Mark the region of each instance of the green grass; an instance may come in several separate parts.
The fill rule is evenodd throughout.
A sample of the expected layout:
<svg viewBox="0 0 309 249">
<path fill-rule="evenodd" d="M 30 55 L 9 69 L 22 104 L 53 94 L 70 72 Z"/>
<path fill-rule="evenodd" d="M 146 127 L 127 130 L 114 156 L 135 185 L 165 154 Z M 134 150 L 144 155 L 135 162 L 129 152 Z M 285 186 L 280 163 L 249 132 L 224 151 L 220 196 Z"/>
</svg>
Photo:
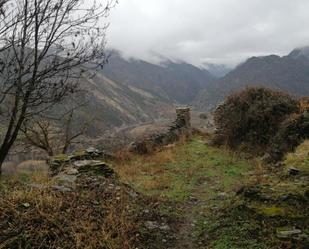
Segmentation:
<svg viewBox="0 0 309 249">
<path fill-rule="evenodd" d="M 207 216 L 201 218 L 197 224 L 195 232 L 195 236 L 200 239 L 207 235 L 206 240 L 209 244 L 209 248 L 218 249 L 265 249 L 269 248 L 265 242 L 256 238 L 262 236 L 262 231 L 259 226 L 258 221 L 252 220 L 250 218 L 245 210 L 237 209 L 233 209 L 229 214 L 219 218 L 215 216 Z M 211 241 L 209 237 L 208 237 L 211 233 Z"/>
<path fill-rule="evenodd" d="M 289 178 L 281 178 L 267 171 L 258 160 L 250 161 L 240 159 L 236 154 L 221 148 L 210 147 L 203 142 L 201 138 L 197 136 L 187 143 L 177 145 L 146 156 L 136 156 L 117 165 L 116 170 L 122 179 L 139 191 L 146 195 L 160 200 L 159 210 L 161 214 L 179 222 L 190 221 L 187 223 L 188 234 L 193 234 L 192 239 L 197 248 L 230 249 L 257 249 L 278 248 L 289 243 L 277 239 L 275 233 L 277 226 L 281 226 L 286 222 L 296 224 L 304 230 L 306 226 L 304 225 L 307 215 L 304 208 L 306 186 L 306 182 L 294 180 Z M 302 171 L 308 167 L 308 141 L 293 154 L 288 155 L 286 162 L 288 162 Z M 246 199 L 242 194 L 236 195 L 235 191 L 244 186 L 253 187 L 257 185 L 261 186 L 261 195 L 267 197 L 272 201 L 266 202 L 264 200 Z M 191 198 L 198 200 L 197 204 L 191 204 Z M 194 219 L 195 223 L 194 228 L 190 227 Z M 282 201 L 286 196 L 290 197 L 286 201 Z"/>
<path fill-rule="evenodd" d="M 214 193 L 213 189 L 223 192 L 229 191 L 242 182 L 244 178 L 243 174 L 253 169 L 253 166 L 248 161 L 240 160 L 229 152 L 219 149 L 207 146 L 199 137 L 196 137 L 186 144 L 167 149 L 149 156 L 141 157 L 136 157 L 122 165 L 118 165 L 117 169 L 121 176 L 137 189 L 147 195 L 160 197 L 173 201 L 185 201 L 198 187 L 198 191 L 202 199 L 207 199 L 212 197 Z"/>
</svg>

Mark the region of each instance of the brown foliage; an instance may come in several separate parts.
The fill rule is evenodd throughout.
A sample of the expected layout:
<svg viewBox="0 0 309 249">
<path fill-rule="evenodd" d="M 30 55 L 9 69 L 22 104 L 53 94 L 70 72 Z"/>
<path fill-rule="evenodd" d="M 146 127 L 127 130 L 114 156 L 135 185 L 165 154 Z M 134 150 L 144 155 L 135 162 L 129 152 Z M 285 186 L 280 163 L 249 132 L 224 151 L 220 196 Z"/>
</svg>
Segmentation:
<svg viewBox="0 0 309 249">
<path fill-rule="evenodd" d="M 42 188 L 34 188 L 26 187 L 18 182 L 12 182 L 8 190 L 0 189 L 0 248 L 49 248 L 47 249 L 58 248 L 68 249 L 75 248 L 99 248 L 112 249 L 125 248 L 123 249 L 135 248 L 138 243 L 138 239 L 136 235 L 139 226 L 136 215 L 134 211 L 134 202 L 124 187 L 119 188 L 113 187 L 115 183 L 106 180 L 102 181 L 89 181 L 87 178 L 79 180 L 77 191 L 67 192 L 57 192 L 52 190 L 50 186 L 53 183 L 42 182 Z"/>
<path fill-rule="evenodd" d="M 273 140 L 272 138 L 270 151 L 275 160 L 281 160 L 287 152 L 293 152 L 297 146 L 301 144 L 304 140 L 309 138 L 309 119 L 308 115 L 304 114 L 292 114 L 285 120 L 279 125 L 278 131 Z"/>
<path fill-rule="evenodd" d="M 303 112 L 307 111 L 308 113 L 309 109 L 309 97 L 304 97 L 300 99 L 299 104 L 300 111 Z"/>
<path fill-rule="evenodd" d="M 223 104 L 219 105 L 215 111 L 214 115 L 214 119 L 217 130 L 216 131 L 215 142 L 218 144 L 225 144 L 232 148 L 236 148 L 240 146 L 247 149 L 255 154 L 262 154 L 266 151 L 270 151 L 275 160 L 281 159 L 286 152 L 291 151 L 302 142 L 304 138 L 308 137 L 308 118 L 305 113 L 301 114 L 301 112 L 307 110 L 308 100 L 304 99 L 299 101 L 287 94 L 262 87 L 251 87 L 239 92 L 234 93 L 228 96 Z"/>
<path fill-rule="evenodd" d="M 228 145 L 232 147 L 238 146 L 242 143 L 246 143 L 253 146 L 265 146 L 269 143 L 270 137 L 274 136 L 280 123 L 290 114 L 298 111 L 298 102 L 290 96 L 286 94 L 261 87 L 252 87 L 228 96 L 224 103 L 217 108 L 214 114 L 214 119 L 218 136 L 223 137 L 224 142 Z"/>
</svg>

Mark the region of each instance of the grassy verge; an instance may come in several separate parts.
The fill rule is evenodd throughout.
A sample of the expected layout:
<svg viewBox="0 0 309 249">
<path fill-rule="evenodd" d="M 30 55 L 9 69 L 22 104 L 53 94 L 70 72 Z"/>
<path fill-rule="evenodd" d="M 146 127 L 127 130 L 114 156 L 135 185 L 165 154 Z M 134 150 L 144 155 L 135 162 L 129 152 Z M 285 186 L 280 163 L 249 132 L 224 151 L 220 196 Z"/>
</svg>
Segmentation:
<svg viewBox="0 0 309 249">
<path fill-rule="evenodd" d="M 116 167 L 121 179 L 125 181 L 139 191 L 160 201 L 160 212 L 174 219 L 180 227 L 187 226 L 187 232 L 177 231 L 191 240 L 190 248 L 233 249 L 298 248 L 306 248 L 306 238 L 308 231 L 308 207 L 308 186 L 305 177 L 308 168 L 308 141 L 301 145 L 295 153 L 288 155 L 285 164 L 299 168 L 302 173 L 299 177 L 292 178 L 286 175 L 286 168 L 283 174 L 274 174 L 267 171 L 258 160 L 249 161 L 240 159 L 235 154 L 220 148 L 215 148 L 205 145 L 200 137 L 194 137 L 191 141 L 171 147 L 162 149 L 162 151 L 146 156 L 135 156 L 128 160 L 120 162 Z M 298 228 L 302 231 L 301 238 L 293 237 L 282 240 L 277 237 L 277 231 L 285 227 Z M 181 246 L 176 248 L 186 248 Z"/>
<path fill-rule="evenodd" d="M 116 168 L 122 180 L 126 181 L 139 191 L 150 196 L 155 196 L 167 200 L 179 202 L 187 200 L 193 192 L 200 191 L 200 197 L 208 199 L 219 192 L 228 192 L 240 186 L 245 178 L 244 174 L 253 169 L 252 164 L 244 160 L 240 160 L 234 155 L 227 151 L 207 146 L 198 136 L 193 139 L 186 144 L 179 144 L 174 147 L 166 148 L 159 152 L 151 155 L 141 156 L 136 156 L 131 159 L 119 163 Z"/>
<path fill-rule="evenodd" d="M 244 249 L 295 248 L 302 249 L 309 248 L 309 187 L 308 183 L 309 177 L 308 172 L 309 168 L 308 141 L 306 141 L 293 153 L 288 154 L 284 162 L 285 166 L 280 173 L 274 174 L 269 173 L 264 177 L 264 181 L 254 184 L 246 185 L 235 197 L 231 198 L 228 206 L 222 206 L 219 210 L 210 212 L 206 215 L 202 215 L 197 223 L 196 234 L 200 241 L 204 241 L 205 247 L 200 248 L 225 249 Z M 299 234 L 291 235 L 284 238 L 278 237 L 278 231 L 286 231 L 290 232 L 299 230 Z M 288 175 L 287 168 L 293 166 L 300 169 L 300 174 L 296 176 L 292 176 Z"/>
</svg>

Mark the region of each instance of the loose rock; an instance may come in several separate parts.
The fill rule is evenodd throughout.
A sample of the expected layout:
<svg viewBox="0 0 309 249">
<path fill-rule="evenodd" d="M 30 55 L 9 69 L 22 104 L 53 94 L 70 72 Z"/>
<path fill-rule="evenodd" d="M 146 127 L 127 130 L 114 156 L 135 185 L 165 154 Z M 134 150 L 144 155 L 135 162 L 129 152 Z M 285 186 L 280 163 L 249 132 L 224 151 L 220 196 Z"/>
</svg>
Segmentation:
<svg viewBox="0 0 309 249">
<path fill-rule="evenodd" d="M 300 172 L 300 170 L 296 168 L 292 167 L 288 169 L 289 174 L 294 176 L 299 174 Z"/>
<path fill-rule="evenodd" d="M 280 238 L 290 238 L 294 236 L 302 233 L 302 231 L 298 229 L 293 228 L 291 229 L 278 229 L 277 232 L 277 237 Z"/>
</svg>

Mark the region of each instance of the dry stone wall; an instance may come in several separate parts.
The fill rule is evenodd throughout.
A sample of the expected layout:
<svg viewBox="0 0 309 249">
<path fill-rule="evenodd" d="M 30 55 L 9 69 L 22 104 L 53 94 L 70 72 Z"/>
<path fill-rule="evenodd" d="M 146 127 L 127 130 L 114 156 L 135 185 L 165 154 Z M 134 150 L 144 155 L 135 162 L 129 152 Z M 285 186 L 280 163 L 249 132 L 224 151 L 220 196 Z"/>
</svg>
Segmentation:
<svg viewBox="0 0 309 249">
<path fill-rule="evenodd" d="M 187 137 L 191 135 L 191 123 L 190 108 L 186 107 L 176 108 L 176 120 L 171 124 L 166 132 L 161 133 L 152 135 L 147 138 L 135 142 L 130 145 L 130 151 L 140 154 L 146 154 L 158 148 L 172 143 L 180 139 L 180 137 L 185 136 Z"/>
</svg>

